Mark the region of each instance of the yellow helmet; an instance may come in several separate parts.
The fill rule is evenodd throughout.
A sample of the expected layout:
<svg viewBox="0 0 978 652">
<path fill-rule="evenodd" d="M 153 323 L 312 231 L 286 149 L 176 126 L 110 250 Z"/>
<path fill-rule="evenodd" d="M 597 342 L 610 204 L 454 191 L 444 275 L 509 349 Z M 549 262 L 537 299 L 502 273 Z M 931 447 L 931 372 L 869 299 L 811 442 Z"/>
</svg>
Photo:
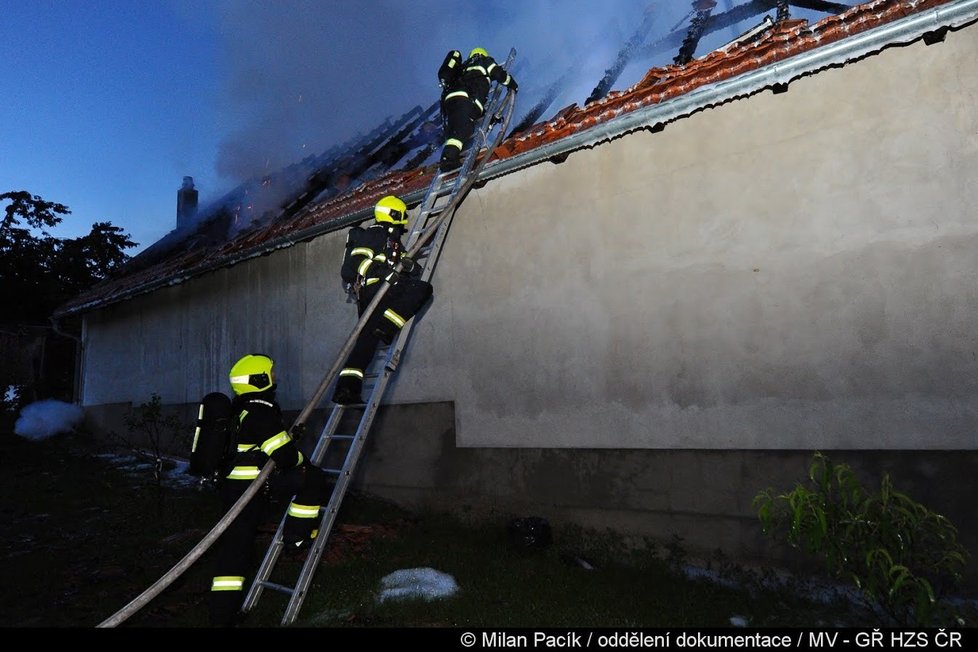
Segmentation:
<svg viewBox="0 0 978 652">
<path fill-rule="evenodd" d="M 477 55 L 484 56 L 489 56 L 487 51 L 481 47 L 473 48 L 469 54 L 469 59 Z"/>
<path fill-rule="evenodd" d="M 273 362 L 269 357 L 261 354 L 249 354 L 238 360 L 231 369 L 229 375 L 230 384 L 235 394 L 239 395 L 248 393 L 265 391 L 273 386 L 273 376 L 272 372 Z"/>
<path fill-rule="evenodd" d="M 374 215 L 377 222 L 384 222 L 396 225 L 406 225 L 408 221 L 407 210 L 406 204 L 396 196 L 388 195 L 379 200 L 375 206 Z"/>
</svg>

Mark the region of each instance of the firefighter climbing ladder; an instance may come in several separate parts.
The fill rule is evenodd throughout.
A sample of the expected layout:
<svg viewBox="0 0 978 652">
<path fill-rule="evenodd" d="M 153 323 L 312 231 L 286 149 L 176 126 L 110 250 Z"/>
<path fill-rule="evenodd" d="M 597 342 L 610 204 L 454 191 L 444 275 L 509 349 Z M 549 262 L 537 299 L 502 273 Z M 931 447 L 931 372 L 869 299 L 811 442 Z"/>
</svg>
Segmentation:
<svg viewBox="0 0 978 652">
<path fill-rule="evenodd" d="M 319 529 L 293 587 L 286 586 L 271 579 L 283 546 L 284 515 L 244 600 L 241 611 L 247 612 L 254 608 L 266 587 L 289 595 L 289 601 L 280 624 L 289 625 L 295 621 L 325 548 L 356 465 L 388 384 L 397 369 L 410 337 L 415 319 L 410 319 L 389 346 L 381 345 L 365 372 L 364 389 L 369 395 L 364 404 L 352 406 L 334 405 L 320 434 L 311 456 L 311 462 L 333 476 L 335 481 L 329 501 L 321 508 Z M 440 173 L 435 175 L 410 226 L 406 244 L 407 253 L 422 269 L 421 280 L 430 281 L 455 209 L 475 181 L 494 149 L 506 134 L 515 100 L 513 93 L 502 93 L 498 84 L 487 104 L 487 110 L 458 172 Z M 302 426 L 335 378 L 366 319 L 376 306 L 387 287 L 386 282 L 364 314 L 317 394 L 295 422 Z M 504 67 L 510 67 L 516 51 L 512 49 Z M 494 132 L 493 143 L 488 141 Z"/>
<path fill-rule="evenodd" d="M 322 554 L 366 437 L 389 379 L 396 369 L 410 334 L 413 319 L 407 323 L 391 346 L 380 348 L 368 371 L 376 367 L 378 359 L 384 361 L 380 371 L 371 379 L 373 385 L 354 435 L 337 435 L 336 430 L 348 406 L 335 406 L 313 452 L 313 462 L 321 465 L 331 442 L 347 441 L 349 445 L 341 466 L 334 470 L 337 479 L 330 499 L 322 509 L 319 533 L 292 588 L 268 581 L 282 548 L 283 518 L 245 599 L 242 610 L 248 612 L 256 605 L 264 588 L 273 588 L 291 595 L 281 624 L 291 625 L 295 620 Z M 433 272 L 441 246 L 456 208 L 475 182 L 494 150 L 505 137 L 516 101 L 513 92 L 502 93 L 497 85 L 489 99 L 483 121 L 474 134 L 467 154 L 458 173 L 436 174 L 413 221 L 405 254 L 423 267 L 422 278 L 428 280 Z M 217 540 L 263 486 L 275 467 L 275 462 L 269 459 L 258 475 L 233 505 L 196 546 L 156 582 L 114 614 L 96 626 L 102 628 L 117 626 L 152 600 L 196 562 Z M 390 287 L 385 281 L 379 288 L 338 355 L 336 361 L 292 426 L 292 433 L 302 430 L 327 389 L 331 387 L 365 324 Z M 509 69 L 516 56 L 512 48 L 504 66 Z"/>
<path fill-rule="evenodd" d="M 289 594 L 290 599 L 282 620 L 283 626 L 294 622 L 320 560 L 364 443 L 388 384 L 399 364 L 401 356 L 409 340 L 414 321 L 412 318 L 404 327 L 390 346 L 381 346 L 366 371 L 364 388 L 370 395 L 362 406 L 334 406 L 320 435 L 311 457 L 312 462 L 334 476 L 335 484 L 328 502 L 322 509 L 319 533 L 307 555 L 294 586 L 289 587 L 270 580 L 283 546 L 281 536 L 284 524 L 284 516 L 241 607 L 246 612 L 255 607 L 265 587 Z M 506 132 L 513 105 L 512 94 L 501 95 L 497 87 L 495 96 L 490 99 L 484 120 L 457 174 L 437 174 L 428 189 L 417 214 L 412 221 L 407 240 L 407 255 L 415 260 L 422 269 L 421 278 L 429 282 L 455 208 L 474 182 L 492 150 Z M 360 414 L 351 434 L 341 433 L 341 428 L 350 428 L 349 412 Z M 492 145 L 487 141 L 497 123 L 503 123 Z M 336 367 L 344 362 L 349 348 L 338 358 Z M 311 410 L 307 410 L 295 423 L 303 423 Z M 486 153 L 476 166 L 476 160 L 485 145 Z M 317 405 L 323 393 L 318 391 L 318 396 L 309 406 Z M 347 343 L 352 344 L 357 339 L 354 334 Z M 333 384 L 331 377 L 324 386 Z M 364 316 L 373 311 L 369 307 Z"/>
<path fill-rule="evenodd" d="M 242 611 L 250 611 L 257 603 L 264 588 L 272 588 L 291 596 L 280 624 L 289 625 L 295 621 L 324 549 L 365 440 L 390 378 L 396 370 L 412 329 L 413 319 L 404 326 L 392 345 L 378 348 L 378 353 L 366 371 L 365 388 L 370 388 L 370 396 L 362 406 L 334 406 L 312 454 L 312 463 L 322 466 L 332 443 L 346 442 L 347 448 L 339 467 L 323 467 L 335 475 L 336 481 L 328 503 L 321 509 L 319 533 L 310 549 L 294 586 L 290 587 L 269 581 L 282 548 L 283 518 L 242 605 Z M 475 131 L 468 151 L 457 173 L 436 174 L 424 197 L 410 228 L 405 256 L 415 260 L 422 269 L 421 279 L 430 280 L 443 242 L 456 208 L 475 182 L 494 150 L 506 135 L 515 102 L 513 92 L 502 93 L 498 85 L 489 99 L 482 123 Z M 97 627 L 112 627 L 118 625 L 158 595 L 205 553 L 263 486 L 276 466 L 270 459 L 257 477 L 199 544 L 154 584 L 113 615 L 100 623 Z M 390 286 L 383 283 L 349 335 L 334 364 L 292 426 L 292 433 L 302 430 L 327 390 L 331 387 L 364 326 Z M 336 434 L 348 410 L 363 410 L 354 434 Z M 504 66 L 508 69 L 515 57 L 515 50 L 511 50 Z"/>
</svg>

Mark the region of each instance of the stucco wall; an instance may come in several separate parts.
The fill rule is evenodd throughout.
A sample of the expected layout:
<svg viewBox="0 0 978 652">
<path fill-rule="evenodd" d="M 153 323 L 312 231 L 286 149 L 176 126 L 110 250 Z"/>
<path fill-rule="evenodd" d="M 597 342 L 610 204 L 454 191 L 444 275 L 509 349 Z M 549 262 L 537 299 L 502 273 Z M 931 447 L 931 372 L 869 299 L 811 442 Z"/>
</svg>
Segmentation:
<svg viewBox="0 0 978 652">
<path fill-rule="evenodd" d="M 345 304 L 337 269 L 346 234 L 337 233 L 229 268 L 225 268 L 183 284 L 161 290 L 86 316 L 84 340 L 84 382 L 81 394 L 83 406 L 124 401 L 140 404 L 156 392 L 165 404 L 195 402 L 208 391 L 230 391 L 226 377 L 232 363 L 246 353 L 265 352 L 274 358 L 280 382 L 283 405 L 300 406 L 328 369 L 342 341 L 356 323 L 355 307 Z"/>
<path fill-rule="evenodd" d="M 392 402 L 455 401 L 459 446 L 753 449 L 939 449 L 974 448 L 978 395 L 974 322 L 978 310 L 978 229 L 972 215 L 978 196 L 978 78 L 972 65 L 978 29 L 969 27 L 932 46 L 916 43 L 793 82 L 786 94 L 763 93 L 700 112 L 657 133 L 642 132 L 495 180 L 470 194 L 457 213 L 434 279 L 436 300 L 417 325 L 408 358 L 388 396 Z M 165 402 L 191 402 L 207 390 L 222 389 L 227 366 L 240 354 L 265 350 L 278 360 L 284 405 L 298 409 L 313 392 L 355 321 L 354 306 L 344 303 L 337 273 L 344 233 L 334 233 L 89 316 L 86 334 L 85 405 L 140 400 L 157 391 Z"/>
<path fill-rule="evenodd" d="M 412 508 L 452 512 L 461 517 L 504 524 L 511 516 L 542 516 L 555 525 L 571 523 L 601 531 L 609 528 L 640 546 L 648 540 L 661 548 L 677 539 L 691 560 L 709 560 L 717 551 L 741 564 L 758 564 L 805 572 L 819 568 L 820 560 L 781 543 L 762 531 L 752 499 L 767 488 L 785 492 L 806 481 L 812 451 L 786 450 L 655 450 L 458 447 L 453 428 L 451 403 L 397 405 L 382 409 L 359 463 L 353 486 Z M 827 454 L 833 463 L 848 465 L 868 492 L 878 491 L 884 475 L 889 475 L 895 488 L 942 515 L 958 528 L 958 540 L 973 557 L 964 573 L 963 591 L 978 591 L 978 524 L 974 519 L 974 497 L 978 491 L 978 451 L 833 450 Z"/>
<path fill-rule="evenodd" d="M 687 448 L 974 448 L 977 407 L 975 318 L 978 314 L 978 226 L 974 220 L 978 167 L 978 81 L 973 64 L 978 29 L 971 27 L 934 46 L 914 44 L 794 82 L 786 94 L 765 93 L 701 112 L 655 133 L 640 133 L 495 181 L 465 200 L 437 273 L 442 300 L 430 313 L 449 325 L 444 357 L 454 374 L 432 398 L 449 395 L 456 401 L 459 445 Z"/>
<path fill-rule="evenodd" d="M 802 481 L 811 450 L 830 450 L 834 460 L 852 463 L 871 484 L 890 471 L 897 486 L 956 521 L 970 550 L 978 550 L 978 528 L 969 521 L 975 476 L 978 357 L 973 325 L 978 314 L 978 186 L 978 74 L 974 66 L 978 27 L 970 26 L 929 47 L 920 42 L 798 80 L 783 94 L 764 93 L 699 112 L 656 133 L 641 132 L 497 179 L 470 194 L 457 213 L 435 275 L 435 301 L 415 326 L 413 341 L 386 398 L 396 406 L 382 410 L 357 475 L 357 486 L 414 505 L 535 514 L 664 538 L 677 533 L 694 549 L 720 548 L 737 557 L 776 555 L 761 537 L 749 502 L 759 489 Z M 157 392 L 165 403 L 185 412 L 204 392 L 226 389 L 226 369 L 242 353 L 264 351 L 276 358 L 282 405 L 297 412 L 316 388 L 356 319 L 340 288 L 338 270 L 345 233 L 338 232 L 86 316 L 83 403 L 105 424 Z"/>
</svg>

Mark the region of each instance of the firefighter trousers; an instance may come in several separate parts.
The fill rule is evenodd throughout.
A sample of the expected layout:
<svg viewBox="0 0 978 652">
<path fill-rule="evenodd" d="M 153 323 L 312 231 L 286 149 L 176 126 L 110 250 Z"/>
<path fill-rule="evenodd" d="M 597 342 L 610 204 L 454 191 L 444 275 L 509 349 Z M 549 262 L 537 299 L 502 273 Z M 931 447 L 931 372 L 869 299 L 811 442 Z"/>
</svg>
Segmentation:
<svg viewBox="0 0 978 652">
<path fill-rule="evenodd" d="M 391 343 L 402 327 L 432 299 L 433 289 L 430 283 L 416 278 L 402 277 L 389 288 L 361 332 L 339 375 L 334 396 L 335 402 L 361 402 L 350 400 L 335 400 L 341 398 L 360 397 L 365 370 L 372 360 L 381 341 Z M 377 283 L 361 289 L 358 304 L 358 315 L 362 315 L 373 299 L 381 283 Z"/>
<path fill-rule="evenodd" d="M 458 96 L 446 100 L 443 104 L 445 142 L 441 159 L 456 162 L 460 160 L 462 151 L 467 147 L 474 132 L 476 122 L 481 116 L 481 110 L 468 96 Z"/>
<path fill-rule="evenodd" d="M 319 508 L 328 498 L 330 480 L 326 473 L 308 462 L 295 467 L 273 473 L 267 485 L 254 496 L 216 542 L 212 581 L 208 604 L 210 624 L 215 627 L 229 627 L 237 624 L 245 595 L 257 566 L 258 552 L 256 545 L 260 527 L 272 517 L 280 517 L 282 512 L 270 510 L 292 497 L 284 526 L 283 539 L 286 545 L 292 545 L 298 540 L 315 538 Z M 248 487 L 251 481 L 225 479 L 219 490 L 223 508 L 228 511 Z"/>
</svg>

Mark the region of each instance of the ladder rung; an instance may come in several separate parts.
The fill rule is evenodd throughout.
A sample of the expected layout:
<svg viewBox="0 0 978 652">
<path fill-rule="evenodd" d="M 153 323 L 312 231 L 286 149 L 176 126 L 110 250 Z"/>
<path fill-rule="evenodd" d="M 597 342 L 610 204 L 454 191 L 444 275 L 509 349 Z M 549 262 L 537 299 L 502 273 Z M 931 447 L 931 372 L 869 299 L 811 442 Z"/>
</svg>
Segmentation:
<svg viewBox="0 0 978 652">
<path fill-rule="evenodd" d="M 290 595 L 294 593 L 294 588 L 290 587 L 280 584 L 266 580 L 261 582 L 263 587 L 279 591 Z"/>
</svg>

